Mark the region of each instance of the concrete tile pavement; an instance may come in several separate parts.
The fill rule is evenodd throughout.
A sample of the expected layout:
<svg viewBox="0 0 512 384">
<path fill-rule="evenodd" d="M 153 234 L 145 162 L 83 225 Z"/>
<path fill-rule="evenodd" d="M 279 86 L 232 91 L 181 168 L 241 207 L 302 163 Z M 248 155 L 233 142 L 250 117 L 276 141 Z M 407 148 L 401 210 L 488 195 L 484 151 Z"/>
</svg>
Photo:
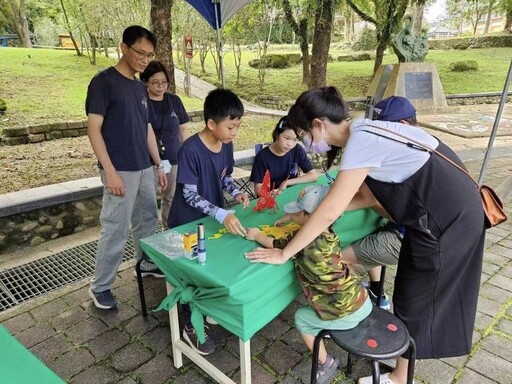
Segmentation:
<svg viewBox="0 0 512 384">
<path fill-rule="evenodd" d="M 80 281 L 0 313 L 0 322 L 22 343 L 68 383 L 213 383 L 201 370 L 185 358 L 185 365 L 180 370 L 173 367 L 170 346 L 169 318 L 165 312 L 152 313 L 144 320 L 141 315 L 137 286 L 133 273 L 133 262 L 122 263 L 114 291 L 121 303 L 117 311 L 101 311 L 93 306 L 87 293 L 87 280 Z M 447 359 L 422 361 L 417 364 L 416 382 L 427 384 L 455 383 L 459 384 L 486 383 L 511 384 L 512 377 L 512 219 L 487 232 L 480 296 L 473 338 L 473 349 L 468 356 Z M 298 307 L 305 304 L 304 297 L 298 297 L 285 311 L 255 335 L 252 341 L 253 383 L 309 383 L 311 357 L 293 325 L 293 314 Z M 510 186 L 512 171 L 512 136 L 501 136 L 496 139 L 484 181 L 494 187 L 503 185 L 508 196 L 505 201 L 508 213 L 512 217 Z M 465 138 L 434 130 L 426 129 L 446 143 L 462 157 L 473 176 L 478 177 L 489 138 Z M 235 380 L 239 382 L 238 340 L 219 326 L 212 326 L 211 330 L 215 338 L 220 341 L 220 348 L 207 358 Z M 148 307 L 157 305 L 165 296 L 165 285 L 163 281 L 149 278 L 145 283 Z M 353 383 L 358 377 L 370 374 L 370 365 L 365 361 L 360 360 L 355 363 L 352 375 L 348 376 L 340 370 L 335 383 Z M 98 238 L 95 230 L 89 239 L 84 240 L 83 234 L 68 238 L 57 246 L 45 245 L 41 255 L 46 255 L 54 248 L 58 251 L 64 247 Z M 386 279 L 386 292 L 391 293 L 393 288 L 394 270 L 390 267 Z M 342 370 L 346 363 L 346 353 L 331 344 L 327 347 L 342 359 Z M 27 254 L 25 260 L 36 257 L 32 251 Z M 3 268 L 14 262 L 13 257 Z"/>
<path fill-rule="evenodd" d="M 137 285 L 133 273 L 133 262 L 126 262 L 122 266 L 113 291 L 121 302 L 117 311 L 103 311 L 95 308 L 88 297 L 86 280 L 68 286 L 1 313 L 0 322 L 22 343 L 68 383 L 213 383 L 199 368 L 185 358 L 185 366 L 177 370 L 172 364 L 168 318 L 165 312 L 152 313 L 146 320 L 141 316 Z M 511 384 L 512 377 L 512 220 L 488 231 L 478 310 L 473 339 L 473 348 L 469 356 L 417 362 L 416 382 L 433 384 L 454 383 L 460 384 L 479 383 Z M 308 383 L 311 358 L 298 333 L 293 326 L 293 312 L 306 301 L 299 296 L 286 310 L 256 334 L 252 341 L 253 384 L 278 383 Z M 221 343 L 219 350 L 207 358 L 239 382 L 238 340 L 219 326 L 211 326 L 212 335 Z M 511 174 L 512 157 L 493 158 L 489 165 L 487 182 L 495 187 Z M 161 280 L 149 278 L 145 283 L 148 306 L 156 305 L 165 297 L 165 283 Z M 354 366 L 353 374 L 349 376 L 340 371 L 335 383 L 353 383 L 359 376 L 371 374 L 370 366 L 366 361 L 358 360 Z M 346 363 L 346 353 L 331 344 L 327 347 L 342 359 L 342 370 Z M 386 292 L 392 293 L 394 270 L 390 267 L 386 282 Z M 481 160 L 471 160 L 466 163 L 474 175 L 479 171 Z M 506 199 L 507 213 L 512 214 L 511 205 L 512 195 Z"/>
</svg>

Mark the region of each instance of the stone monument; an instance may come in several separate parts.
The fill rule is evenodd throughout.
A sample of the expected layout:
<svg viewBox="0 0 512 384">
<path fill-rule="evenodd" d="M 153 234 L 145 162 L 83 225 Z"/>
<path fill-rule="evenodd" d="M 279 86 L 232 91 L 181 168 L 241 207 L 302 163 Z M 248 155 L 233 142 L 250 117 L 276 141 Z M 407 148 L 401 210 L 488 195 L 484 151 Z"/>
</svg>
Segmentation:
<svg viewBox="0 0 512 384">
<path fill-rule="evenodd" d="M 393 38 L 392 45 L 399 60 L 398 64 L 381 65 L 377 71 L 368 89 L 367 96 L 373 98 L 373 104 L 392 95 L 407 97 L 413 104 L 419 113 L 425 114 L 446 112 L 448 108 L 446 100 L 435 64 L 424 63 L 425 56 L 428 52 L 428 42 L 426 32 L 415 36 L 412 31 L 413 20 L 411 16 L 405 16 L 405 27 Z"/>
</svg>

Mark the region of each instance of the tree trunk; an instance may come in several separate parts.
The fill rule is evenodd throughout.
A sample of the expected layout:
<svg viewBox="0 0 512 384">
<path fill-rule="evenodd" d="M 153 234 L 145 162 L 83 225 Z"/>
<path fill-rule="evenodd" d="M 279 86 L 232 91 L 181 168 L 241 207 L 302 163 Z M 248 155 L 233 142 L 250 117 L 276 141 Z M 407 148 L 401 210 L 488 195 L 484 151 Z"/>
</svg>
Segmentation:
<svg viewBox="0 0 512 384">
<path fill-rule="evenodd" d="M 300 20 L 299 28 L 300 48 L 302 57 L 302 61 L 303 73 L 302 83 L 308 85 L 310 81 L 310 65 L 309 46 L 307 37 L 308 27 L 308 21 L 305 17 L 304 19 Z"/>
<path fill-rule="evenodd" d="M 326 85 L 326 75 L 327 63 L 331 37 L 333 14 L 333 0 L 321 0 L 318 4 L 315 14 L 315 25 L 312 50 L 311 63 L 311 80 L 309 86 L 310 89 L 317 88 Z"/>
<path fill-rule="evenodd" d="M 489 32 L 491 22 L 492 14 L 494 7 L 494 0 L 490 0 L 492 1 L 489 1 L 488 11 L 487 12 L 485 25 L 483 34 L 488 34 Z"/>
<path fill-rule="evenodd" d="M 391 36 L 391 25 L 388 23 L 383 29 L 382 33 L 377 33 L 377 38 L 378 40 L 376 50 L 376 57 L 373 70 L 373 75 L 375 75 L 377 71 L 382 64 L 384 53 L 389 43 Z"/>
<path fill-rule="evenodd" d="M 29 30 L 27 17 L 26 12 L 25 0 L 20 0 L 18 8 L 15 0 L 10 0 L 9 3 L 14 21 L 13 25 L 23 47 L 30 48 L 32 47 Z"/>
<path fill-rule="evenodd" d="M 347 9 L 346 13 L 347 13 L 344 18 L 344 31 L 345 41 L 351 43 L 353 42 L 354 38 L 354 13 L 351 9 Z"/>
<path fill-rule="evenodd" d="M 157 40 L 157 46 L 155 51 L 157 59 L 164 64 L 168 72 L 170 79 L 169 89 L 172 93 L 176 93 L 176 86 L 174 72 L 172 41 L 172 34 L 171 13 L 173 2 L 173 0 L 151 0 L 151 8 L 150 17 L 152 30 Z"/>
<path fill-rule="evenodd" d="M 417 35 L 421 32 L 424 10 L 424 5 L 414 5 L 412 8 L 413 25 L 412 30 L 415 35 Z"/>
<path fill-rule="evenodd" d="M 505 22 L 504 31 L 511 32 L 512 30 L 512 10 L 508 10 L 506 14 L 506 18 Z"/>
<path fill-rule="evenodd" d="M 67 12 L 64 5 L 63 0 L 60 0 L 61 8 L 62 8 L 65 21 L 67 29 L 74 47 L 77 54 L 77 56 L 81 56 L 82 54 L 78 47 L 78 46 L 74 37 L 72 31 L 67 14 Z"/>
<path fill-rule="evenodd" d="M 90 62 L 92 65 L 96 65 L 96 54 L 97 40 L 95 36 L 91 34 L 89 34 L 92 48 L 91 58 L 90 56 Z"/>
<path fill-rule="evenodd" d="M 307 19 L 309 11 L 309 4 L 305 11 L 304 15 L 301 20 L 297 23 L 293 15 L 290 4 L 288 0 L 283 0 L 283 6 L 285 14 L 286 19 L 292 28 L 294 35 L 300 39 L 299 43 L 302 56 L 303 75 L 302 82 L 304 84 L 309 84 L 310 74 L 310 61 L 309 56 L 308 35 L 307 37 L 308 29 L 308 21 Z"/>
</svg>

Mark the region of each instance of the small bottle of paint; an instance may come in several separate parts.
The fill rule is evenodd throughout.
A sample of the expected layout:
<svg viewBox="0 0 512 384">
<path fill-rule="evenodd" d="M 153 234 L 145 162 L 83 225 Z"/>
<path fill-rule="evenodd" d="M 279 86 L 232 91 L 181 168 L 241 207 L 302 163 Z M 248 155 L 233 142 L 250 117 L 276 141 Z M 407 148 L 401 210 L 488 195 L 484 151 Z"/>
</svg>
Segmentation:
<svg viewBox="0 0 512 384">
<path fill-rule="evenodd" d="M 198 223 L 197 226 L 197 235 L 198 241 L 197 250 L 198 262 L 201 266 L 206 264 L 206 252 L 205 235 L 204 224 L 202 223 Z"/>
</svg>

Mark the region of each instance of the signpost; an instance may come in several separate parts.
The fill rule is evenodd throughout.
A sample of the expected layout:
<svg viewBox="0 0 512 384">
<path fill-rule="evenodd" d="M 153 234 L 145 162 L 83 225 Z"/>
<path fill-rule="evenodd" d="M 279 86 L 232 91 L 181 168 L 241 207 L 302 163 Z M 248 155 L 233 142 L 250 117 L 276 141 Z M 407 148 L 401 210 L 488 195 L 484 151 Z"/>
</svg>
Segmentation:
<svg viewBox="0 0 512 384">
<path fill-rule="evenodd" d="M 191 60 L 193 56 L 193 47 L 192 36 L 190 35 L 186 35 L 184 36 L 185 58 L 186 70 L 185 83 L 185 87 L 186 93 L 188 97 L 191 97 L 191 78 L 190 74 Z"/>
</svg>

